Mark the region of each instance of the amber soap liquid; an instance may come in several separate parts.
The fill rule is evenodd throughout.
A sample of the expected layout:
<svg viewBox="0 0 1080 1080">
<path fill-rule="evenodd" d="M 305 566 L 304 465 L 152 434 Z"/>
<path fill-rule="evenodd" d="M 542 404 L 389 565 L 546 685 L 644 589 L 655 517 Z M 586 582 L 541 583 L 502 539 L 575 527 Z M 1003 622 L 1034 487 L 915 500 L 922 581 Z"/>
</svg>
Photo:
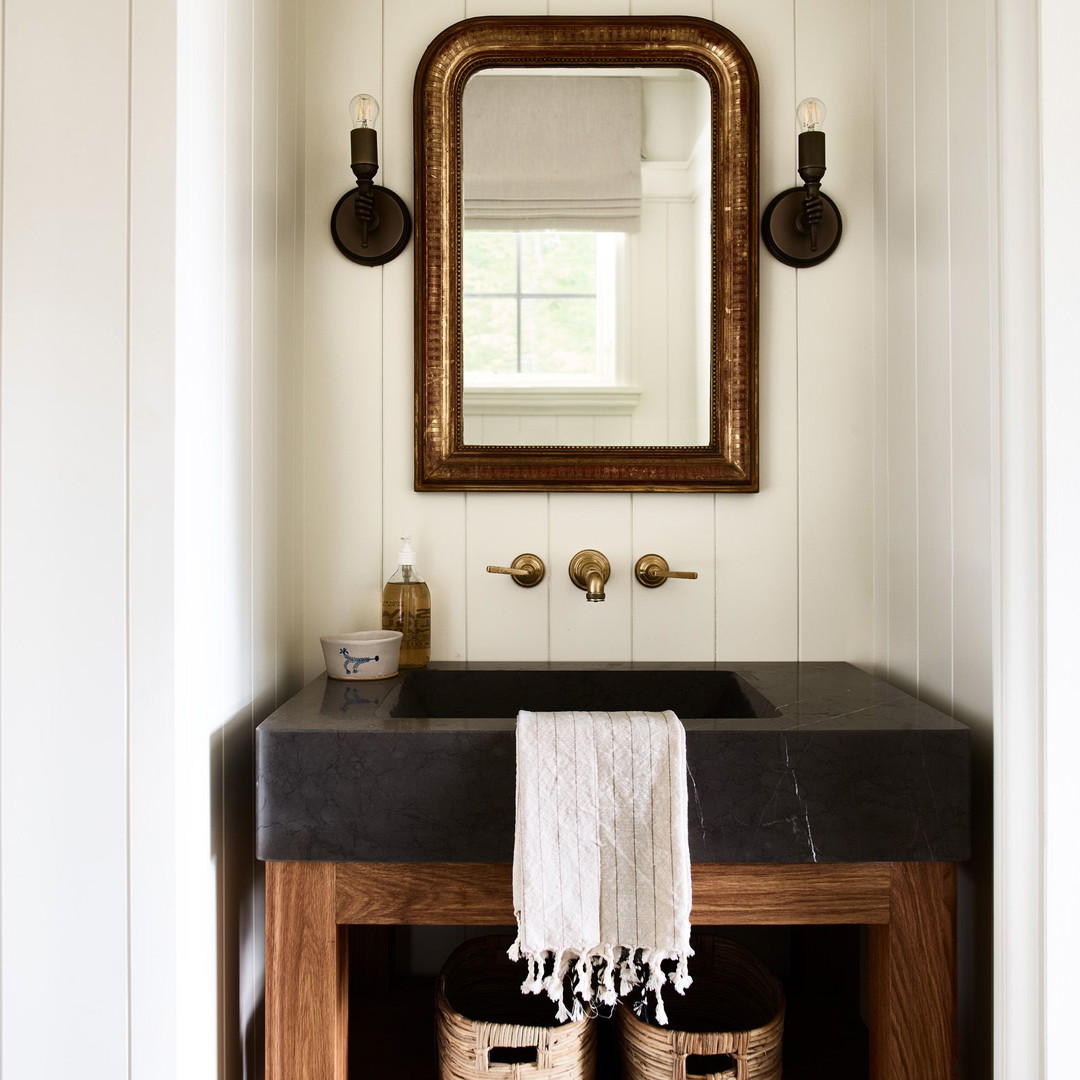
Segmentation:
<svg viewBox="0 0 1080 1080">
<path fill-rule="evenodd" d="M 412 575 L 405 573 L 401 582 L 392 580 L 385 585 L 382 596 L 382 629 L 399 630 L 403 633 L 399 668 L 418 668 L 427 665 L 430 659 L 431 604 L 428 586 L 421 580 L 411 580 Z"/>
</svg>

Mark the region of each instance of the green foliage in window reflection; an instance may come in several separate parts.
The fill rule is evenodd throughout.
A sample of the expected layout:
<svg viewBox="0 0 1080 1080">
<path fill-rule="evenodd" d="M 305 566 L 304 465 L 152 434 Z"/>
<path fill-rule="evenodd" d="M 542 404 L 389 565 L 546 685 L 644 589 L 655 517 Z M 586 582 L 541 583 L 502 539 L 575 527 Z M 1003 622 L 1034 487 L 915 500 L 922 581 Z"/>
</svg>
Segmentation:
<svg viewBox="0 0 1080 1080">
<path fill-rule="evenodd" d="M 563 293 L 596 294 L 596 237 L 595 233 L 549 232 L 522 233 L 522 279 L 521 292 L 526 293 Z"/>
<path fill-rule="evenodd" d="M 514 373 L 518 371 L 516 300 L 512 297 L 503 298 L 471 297 L 465 295 L 463 303 L 464 366 L 466 371 L 478 373 Z"/>
<path fill-rule="evenodd" d="M 517 291 L 516 246 L 517 235 L 513 232 L 491 232 L 466 230 L 463 235 L 464 295 L 480 293 L 499 293 L 512 295 Z"/>
<path fill-rule="evenodd" d="M 470 374 L 590 375 L 596 373 L 596 234 L 590 233 L 526 232 L 491 232 L 466 230 L 463 235 L 463 294 L 464 370 Z"/>
<path fill-rule="evenodd" d="M 595 299 L 556 298 L 552 299 L 523 299 L 521 310 L 521 371 L 527 373 L 589 375 L 596 371 L 595 314 Z"/>
</svg>

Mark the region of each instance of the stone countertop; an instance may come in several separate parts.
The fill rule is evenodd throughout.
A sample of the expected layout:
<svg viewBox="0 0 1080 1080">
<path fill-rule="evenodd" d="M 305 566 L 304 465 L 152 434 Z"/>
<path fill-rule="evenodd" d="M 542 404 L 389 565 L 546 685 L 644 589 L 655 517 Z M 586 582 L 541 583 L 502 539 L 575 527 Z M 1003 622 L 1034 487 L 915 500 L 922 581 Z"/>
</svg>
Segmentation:
<svg viewBox="0 0 1080 1080">
<path fill-rule="evenodd" d="M 579 682 L 591 672 L 618 673 L 639 684 L 676 671 L 735 674 L 747 716 L 717 719 L 689 705 L 679 713 L 687 732 L 691 857 L 694 862 L 801 862 L 956 861 L 968 858 L 970 846 L 970 734 L 967 727 L 879 679 L 844 663 L 438 663 L 424 670 L 446 680 L 461 672 L 562 672 Z M 410 672 L 388 680 L 347 682 L 316 678 L 259 726 L 257 733 L 257 854 L 264 860 L 452 862 L 508 862 L 512 859 L 514 815 L 514 717 L 488 716 L 478 700 L 475 715 L 454 719 L 406 717 Z"/>
</svg>

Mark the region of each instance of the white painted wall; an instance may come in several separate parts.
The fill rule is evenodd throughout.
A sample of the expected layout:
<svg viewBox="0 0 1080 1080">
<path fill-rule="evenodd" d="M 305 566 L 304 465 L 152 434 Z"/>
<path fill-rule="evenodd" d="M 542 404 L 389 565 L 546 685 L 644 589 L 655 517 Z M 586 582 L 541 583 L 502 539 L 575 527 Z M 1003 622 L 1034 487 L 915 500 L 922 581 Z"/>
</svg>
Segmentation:
<svg viewBox="0 0 1080 1080">
<path fill-rule="evenodd" d="M 873 185 L 869 6 L 838 0 L 816 5 L 812 15 L 784 0 L 749 5 L 721 0 L 522 3 L 518 0 L 402 0 L 386 6 L 369 0 L 319 0 L 306 5 L 306 246 L 304 268 L 304 674 L 322 671 L 319 634 L 376 622 L 380 588 L 393 567 L 400 532 L 412 532 L 433 597 L 433 655 L 438 658 L 746 659 L 835 658 L 872 662 Z M 413 302 L 412 249 L 384 268 L 357 268 L 324 242 L 328 210 L 351 182 L 346 159 L 346 103 L 362 88 L 380 97 L 382 180 L 412 202 L 412 80 L 424 48 L 441 29 L 463 17 L 502 13 L 662 13 L 666 11 L 715 18 L 744 39 L 761 74 L 761 189 L 763 198 L 796 182 L 794 105 L 810 92 L 830 103 L 830 190 L 848 216 L 844 241 L 831 263 L 802 275 L 764 256 L 761 268 L 761 400 L 762 492 L 754 495 L 701 495 L 416 493 L 412 490 Z M 598 547 L 612 559 L 607 602 L 589 606 L 565 575 L 570 556 L 583 547 Z M 701 578 L 649 591 L 630 585 L 634 560 L 653 549 Z M 551 569 L 543 585 L 528 592 L 483 571 L 488 563 L 504 565 L 521 551 L 535 551 Z"/>
<path fill-rule="evenodd" d="M 0 302 L 0 936 L 2 975 L 0 1072 L 14 1079 L 254 1076 L 261 973 L 261 889 L 252 852 L 253 724 L 299 685 L 295 507 L 298 451 L 293 360 L 297 229 L 295 11 L 290 0 L 264 5 L 213 2 L 4 0 Z"/>
</svg>

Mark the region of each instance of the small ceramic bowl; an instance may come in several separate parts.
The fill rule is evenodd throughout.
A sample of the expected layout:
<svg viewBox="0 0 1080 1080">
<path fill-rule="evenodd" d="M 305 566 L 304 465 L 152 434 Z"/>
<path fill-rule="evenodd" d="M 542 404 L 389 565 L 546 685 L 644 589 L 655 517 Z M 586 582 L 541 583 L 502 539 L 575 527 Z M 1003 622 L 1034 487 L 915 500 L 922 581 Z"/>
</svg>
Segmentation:
<svg viewBox="0 0 1080 1080">
<path fill-rule="evenodd" d="M 377 630 L 331 635 L 320 637 L 327 673 L 330 678 L 353 681 L 382 679 L 392 677 L 398 673 L 398 669 L 402 635 L 401 631 Z"/>
</svg>

